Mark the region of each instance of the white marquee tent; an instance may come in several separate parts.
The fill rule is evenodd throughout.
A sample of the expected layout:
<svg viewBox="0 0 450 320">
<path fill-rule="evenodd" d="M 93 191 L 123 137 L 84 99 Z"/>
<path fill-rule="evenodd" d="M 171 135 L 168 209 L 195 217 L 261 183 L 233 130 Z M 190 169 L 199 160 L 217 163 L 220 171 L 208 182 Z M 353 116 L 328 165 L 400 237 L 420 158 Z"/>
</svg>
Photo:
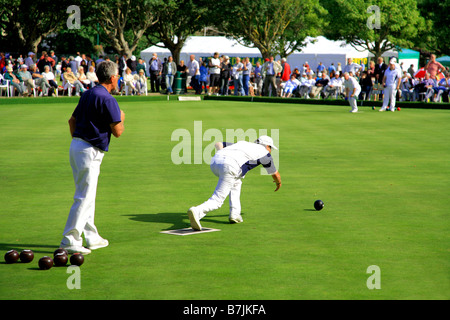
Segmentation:
<svg viewBox="0 0 450 320">
<path fill-rule="evenodd" d="M 213 57 L 214 52 L 218 52 L 222 55 L 227 55 L 231 57 L 242 57 L 244 56 L 256 58 L 261 57 L 260 51 L 256 48 L 249 48 L 240 44 L 235 40 L 229 39 L 225 37 L 203 36 L 192 36 L 187 39 L 181 52 L 180 56 L 180 60 L 184 60 L 187 63 L 191 54 L 195 54 L 196 58 L 201 57 Z M 158 57 L 162 59 L 172 56 L 170 50 L 159 46 L 153 46 L 141 51 L 140 56 L 148 63 L 151 58 L 153 53 L 157 53 Z M 161 42 L 159 45 L 164 46 Z"/>
</svg>

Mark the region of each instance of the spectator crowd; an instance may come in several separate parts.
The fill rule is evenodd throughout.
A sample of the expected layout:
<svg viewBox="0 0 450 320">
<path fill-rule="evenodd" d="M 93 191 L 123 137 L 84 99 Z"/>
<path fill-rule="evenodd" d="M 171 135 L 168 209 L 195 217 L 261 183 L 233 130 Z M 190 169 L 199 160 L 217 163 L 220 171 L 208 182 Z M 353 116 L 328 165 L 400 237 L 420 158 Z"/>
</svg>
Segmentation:
<svg viewBox="0 0 450 320">
<path fill-rule="evenodd" d="M 248 58 L 235 57 L 232 64 L 230 57 L 215 52 L 213 57 L 205 58 L 190 55 L 188 62 L 181 60 L 177 65 L 171 57 L 161 60 L 155 52 L 148 63 L 143 59 L 125 55 L 114 57 L 120 76 L 117 94 L 145 95 L 149 92 L 170 94 L 174 93 L 174 81 L 177 75 L 183 79 L 183 93 L 190 87 L 197 94 L 217 95 L 268 96 L 285 98 L 300 97 L 307 99 L 348 98 L 348 86 L 353 87 L 355 82 L 359 85 L 358 100 L 377 100 L 382 98 L 386 91 L 384 77 L 388 65 L 381 56 L 374 61 L 370 61 L 369 66 L 355 63 L 350 57 L 343 66 L 339 63 L 326 66 L 321 62 L 314 68 L 306 62 L 300 67 L 291 67 L 285 58 L 276 61 L 272 55 L 262 63 L 258 61 L 253 65 Z M 30 51 L 25 58 L 21 55 L 16 57 L 0 52 L 0 87 L 6 96 L 58 96 L 59 94 L 78 95 L 96 85 L 98 81 L 95 71 L 98 64 L 111 58 L 100 56 L 94 61 L 90 56 L 80 53 L 75 56 L 65 56 L 57 57 L 53 51 L 43 51 L 38 57 Z M 416 71 L 412 65 L 405 71 L 402 64 L 394 63 L 398 70 L 399 84 L 394 93 L 394 99 L 398 101 L 407 101 L 448 102 L 450 83 L 450 71 L 437 61 L 435 55 L 431 55 L 430 59 L 424 67 Z"/>
</svg>

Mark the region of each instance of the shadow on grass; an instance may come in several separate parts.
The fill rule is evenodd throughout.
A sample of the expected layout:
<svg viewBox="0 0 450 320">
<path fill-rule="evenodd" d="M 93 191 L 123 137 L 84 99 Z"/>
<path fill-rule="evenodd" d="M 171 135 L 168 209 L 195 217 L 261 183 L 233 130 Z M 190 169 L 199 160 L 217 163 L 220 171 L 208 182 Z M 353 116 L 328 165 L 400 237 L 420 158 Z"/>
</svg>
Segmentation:
<svg viewBox="0 0 450 320">
<path fill-rule="evenodd" d="M 123 215 L 130 218 L 128 219 L 139 222 L 160 223 L 169 223 L 173 225 L 166 229 L 162 229 L 163 231 L 168 230 L 173 230 L 185 228 L 190 227 L 188 215 L 184 212 L 182 213 L 178 212 L 174 213 L 164 212 L 165 213 L 145 214 L 139 214 Z M 228 217 L 228 214 L 224 215 L 205 216 L 201 221 L 204 222 L 210 222 L 220 224 L 229 224 L 228 219 L 224 220 L 215 218 Z"/>
</svg>

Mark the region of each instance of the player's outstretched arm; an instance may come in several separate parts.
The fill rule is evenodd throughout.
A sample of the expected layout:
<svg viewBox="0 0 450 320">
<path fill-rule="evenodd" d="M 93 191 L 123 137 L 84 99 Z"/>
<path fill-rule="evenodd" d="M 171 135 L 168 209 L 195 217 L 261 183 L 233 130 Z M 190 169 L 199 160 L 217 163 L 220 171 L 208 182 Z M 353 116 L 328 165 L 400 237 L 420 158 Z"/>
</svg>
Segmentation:
<svg viewBox="0 0 450 320">
<path fill-rule="evenodd" d="M 275 184 L 276 182 L 276 187 L 275 192 L 279 190 L 281 186 L 281 177 L 278 171 L 276 173 L 272 175 L 272 177 L 274 181 Z"/>
</svg>

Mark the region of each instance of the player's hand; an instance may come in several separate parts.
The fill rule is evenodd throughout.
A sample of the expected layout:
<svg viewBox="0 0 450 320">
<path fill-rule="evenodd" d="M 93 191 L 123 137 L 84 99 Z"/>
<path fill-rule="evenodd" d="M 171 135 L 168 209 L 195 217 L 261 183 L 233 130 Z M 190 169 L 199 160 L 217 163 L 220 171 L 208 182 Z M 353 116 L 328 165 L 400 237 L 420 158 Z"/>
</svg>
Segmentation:
<svg viewBox="0 0 450 320">
<path fill-rule="evenodd" d="M 278 181 L 274 181 L 272 182 L 276 183 L 276 189 L 273 191 L 275 192 L 279 190 L 281 186 L 281 183 L 276 182 Z"/>
<path fill-rule="evenodd" d="M 272 175 L 273 181 L 275 184 L 276 182 L 276 187 L 275 192 L 279 190 L 281 186 L 281 177 L 278 171 L 276 173 Z"/>
</svg>

